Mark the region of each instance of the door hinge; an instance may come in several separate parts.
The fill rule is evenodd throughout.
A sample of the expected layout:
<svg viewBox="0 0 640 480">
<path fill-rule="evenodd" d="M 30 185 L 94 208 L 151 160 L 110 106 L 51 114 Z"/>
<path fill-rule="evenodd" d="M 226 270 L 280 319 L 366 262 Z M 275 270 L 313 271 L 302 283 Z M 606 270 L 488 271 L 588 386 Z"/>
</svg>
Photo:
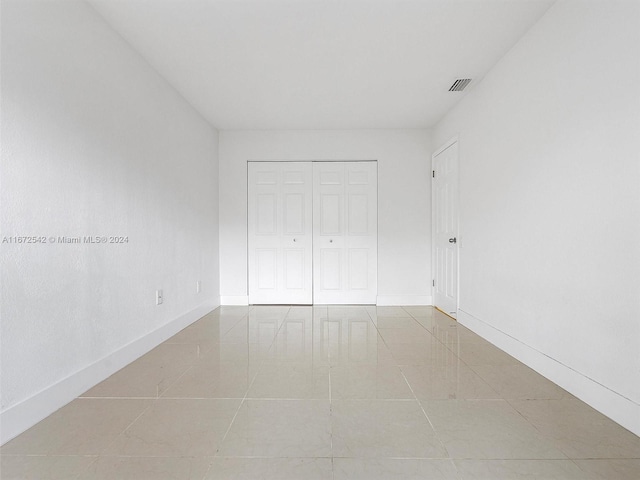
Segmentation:
<svg viewBox="0 0 640 480">
<path fill-rule="evenodd" d="M 435 286 L 435 280 L 436 279 L 432 280 L 432 286 L 436 287 Z"/>
<path fill-rule="evenodd" d="M 435 178 L 435 170 L 432 170 L 432 178 Z"/>
</svg>

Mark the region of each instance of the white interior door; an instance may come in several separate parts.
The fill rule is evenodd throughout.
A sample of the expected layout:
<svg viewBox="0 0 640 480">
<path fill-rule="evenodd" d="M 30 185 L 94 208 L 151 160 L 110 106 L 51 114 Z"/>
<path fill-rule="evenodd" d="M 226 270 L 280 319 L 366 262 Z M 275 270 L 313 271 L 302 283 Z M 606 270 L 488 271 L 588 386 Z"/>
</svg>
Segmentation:
<svg viewBox="0 0 640 480">
<path fill-rule="evenodd" d="M 249 303 L 254 304 L 311 304 L 313 300 L 312 277 L 312 167 L 310 162 L 248 162 L 248 245 Z"/>
<path fill-rule="evenodd" d="M 458 250 L 459 246 L 458 237 L 458 145 L 456 141 L 442 149 L 433 156 L 433 176 L 432 180 L 433 206 L 432 216 L 434 233 L 433 237 L 434 253 L 433 257 L 435 273 L 434 284 L 434 306 L 453 317 L 457 317 L 458 299 Z"/>
<path fill-rule="evenodd" d="M 375 304 L 377 293 L 377 162 L 315 162 L 313 166 L 313 210 L 314 304 Z"/>
</svg>

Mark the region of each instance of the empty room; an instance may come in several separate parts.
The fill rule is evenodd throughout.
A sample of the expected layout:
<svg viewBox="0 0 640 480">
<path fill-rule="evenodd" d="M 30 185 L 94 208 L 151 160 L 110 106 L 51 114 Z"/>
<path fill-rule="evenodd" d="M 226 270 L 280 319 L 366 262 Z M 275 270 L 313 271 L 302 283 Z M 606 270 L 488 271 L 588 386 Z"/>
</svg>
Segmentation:
<svg viewBox="0 0 640 480">
<path fill-rule="evenodd" d="M 640 469 L 640 0 L 0 0 L 0 479 L 198 480 L 247 479 L 281 480 L 514 479 L 638 480 Z"/>
</svg>

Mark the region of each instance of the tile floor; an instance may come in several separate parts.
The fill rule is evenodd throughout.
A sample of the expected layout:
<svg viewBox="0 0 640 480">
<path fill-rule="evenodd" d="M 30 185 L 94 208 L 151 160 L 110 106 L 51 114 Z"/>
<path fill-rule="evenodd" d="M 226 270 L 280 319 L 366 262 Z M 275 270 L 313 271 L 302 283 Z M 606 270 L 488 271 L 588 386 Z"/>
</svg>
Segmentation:
<svg viewBox="0 0 640 480">
<path fill-rule="evenodd" d="M 430 307 L 255 307 L 220 307 L 1 448 L 1 479 L 217 480 L 222 479 L 308 480 L 387 479 L 640 479 L 640 439 L 460 325 Z"/>
</svg>

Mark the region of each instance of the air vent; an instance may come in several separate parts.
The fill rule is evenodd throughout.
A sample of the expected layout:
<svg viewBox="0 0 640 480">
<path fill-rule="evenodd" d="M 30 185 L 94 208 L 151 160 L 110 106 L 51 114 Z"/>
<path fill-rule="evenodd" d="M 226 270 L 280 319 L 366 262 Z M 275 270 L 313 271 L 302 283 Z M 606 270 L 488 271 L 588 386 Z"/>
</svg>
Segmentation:
<svg viewBox="0 0 640 480">
<path fill-rule="evenodd" d="M 457 79 L 449 89 L 450 92 L 456 92 L 463 91 L 469 84 L 472 80 L 472 79 L 467 78 L 465 79 Z"/>
</svg>

